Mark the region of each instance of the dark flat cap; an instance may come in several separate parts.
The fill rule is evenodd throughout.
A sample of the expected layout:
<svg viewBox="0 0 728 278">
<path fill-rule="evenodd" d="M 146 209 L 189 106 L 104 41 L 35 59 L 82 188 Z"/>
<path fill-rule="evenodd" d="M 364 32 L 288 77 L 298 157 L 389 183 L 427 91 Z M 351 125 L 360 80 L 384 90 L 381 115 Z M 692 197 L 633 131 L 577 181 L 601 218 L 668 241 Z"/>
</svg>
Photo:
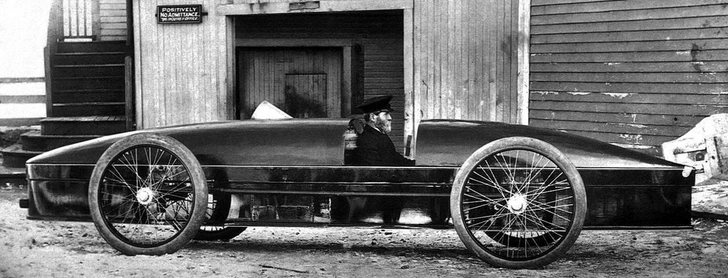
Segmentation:
<svg viewBox="0 0 728 278">
<path fill-rule="evenodd" d="M 364 101 L 357 106 L 363 113 L 371 113 L 381 111 L 386 111 L 390 112 L 393 111 L 389 103 L 394 96 L 388 95 L 387 96 L 383 96 L 371 98 Z"/>
</svg>

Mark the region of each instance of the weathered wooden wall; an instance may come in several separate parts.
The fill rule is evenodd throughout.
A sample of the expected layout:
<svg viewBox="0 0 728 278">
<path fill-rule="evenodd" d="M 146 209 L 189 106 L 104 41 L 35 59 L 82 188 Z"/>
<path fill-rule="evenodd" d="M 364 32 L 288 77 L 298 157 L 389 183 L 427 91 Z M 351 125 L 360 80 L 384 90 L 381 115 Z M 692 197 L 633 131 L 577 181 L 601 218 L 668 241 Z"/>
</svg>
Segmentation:
<svg viewBox="0 0 728 278">
<path fill-rule="evenodd" d="M 214 8 L 220 0 L 202 0 L 195 2 L 203 5 L 203 11 L 212 10 L 208 16 L 203 16 L 203 22 L 199 24 L 157 24 L 155 14 L 157 5 L 180 5 L 189 3 L 183 0 L 150 0 L 148 1 L 135 1 L 134 15 L 136 82 L 137 94 L 136 103 L 138 128 L 146 128 L 190 123 L 216 121 L 232 119 L 233 103 L 232 86 L 233 80 L 228 80 L 228 68 L 233 58 L 228 53 L 226 45 L 232 45 L 232 41 L 227 41 L 227 17 L 214 15 Z"/>
<path fill-rule="evenodd" d="M 126 40 L 127 32 L 127 25 L 126 0 L 98 0 L 99 9 L 99 22 L 98 33 L 97 35 L 99 40 L 107 41 L 112 40 Z M 135 5 L 139 2 L 135 1 Z"/>
<path fill-rule="evenodd" d="M 414 2 L 414 88 L 422 119 L 442 118 L 498 121 L 512 123 L 518 122 L 518 59 L 517 55 L 518 37 L 518 13 L 519 1 L 487 0 L 469 0 L 459 1 L 419 0 Z"/>
<path fill-rule="evenodd" d="M 532 0 L 531 14 L 530 125 L 553 128 L 643 150 L 655 154 L 659 153 L 656 147 L 685 133 L 701 119 L 712 114 L 728 112 L 728 0 L 644 0 L 622 1 L 566 0 Z"/>
<path fill-rule="evenodd" d="M 273 47 L 267 48 L 241 48 L 237 53 L 238 68 L 237 75 L 238 84 L 237 89 L 238 95 L 238 113 L 240 119 L 249 119 L 259 104 L 263 101 L 267 101 L 295 117 L 302 117 L 292 112 L 308 107 L 318 112 L 306 117 L 322 117 L 339 118 L 349 116 L 341 114 L 341 100 L 342 52 L 340 48 L 324 47 L 309 48 Z M 321 83 L 308 89 L 314 89 L 300 99 L 298 93 L 288 91 L 291 87 L 296 88 L 304 87 L 316 84 L 310 82 Z M 296 100 L 301 103 L 295 105 L 290 102 Z"/>
<path fill-rule="evenodd" d="M 290 10 L 289 1 L 202 0 L 203 9 L 211 13 L 198 25 L 157 25 L 153 14 L 157 5 L 189 4 L 180 0 L 135 1 L 135 29 L 137 61 L 137 110 L 140 128 L 234 118 L 235 106 L 234 46 L 257 46 L 249 44 L 239 44 L 241 40 L 297 39 L 302 40 L 332 40 L 338 46 L 342 40 L 354 41 L 357 46 L 344 51 L 361 51 L 359 60 L 351 61 L 352 67 L 361 66 L 363 74 L 359 77 L 352 71 L 353 90 L 350 103 L 351 107 L 368 96 L 391 94 L 395 96 L 394 105 L 399 114 L 395 115 L 395 130 L 404 130 L 393 137 L 395 142 L 405 142 L 402 134 L 411 135 L 420 119 L 444 118 L 499 121 L 512 123 L 523 122 L 519 117 L 519 78 L 518 50 L 519 34 L 519 6 L 529 1 L 476 0 L 456 1 L 417 0 L 373 1 L 320 1 L 321 7 L 302 12 Z M 239 23 L 254 17 L 282 17 L 286 20 L 271 21 L 274 27 Z M 325 21 L 312 23 L 291 20 L 307 14 L 324 14 Z M 296 22 L 294 31 L 276 32 L 291 22 Z M 351 17 L 352 14 L 368 14 L 366 18 Z"/>
</svg>

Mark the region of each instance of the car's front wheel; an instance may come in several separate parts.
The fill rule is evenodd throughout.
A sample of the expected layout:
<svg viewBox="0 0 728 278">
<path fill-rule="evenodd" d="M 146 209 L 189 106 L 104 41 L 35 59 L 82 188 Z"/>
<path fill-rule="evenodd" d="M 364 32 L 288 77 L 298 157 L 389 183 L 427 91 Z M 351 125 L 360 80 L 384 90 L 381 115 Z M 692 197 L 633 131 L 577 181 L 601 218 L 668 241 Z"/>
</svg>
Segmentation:
<svg viewBox="0 0 728 278">
<path fill-rule="evenodd" d="M 205 176 L 199 163 L 190 150 L 178 141 L 170 137 L 155 134 L 141 133 L 124 138 L 111 145 L 103 154 L 95 166 L 90 181 L 88 196 L 91 216 L 97 229 L 105 240 L 114 248 L 126 255 L 159 255 L 176 252 L 193 238 L 204 221 L 208 195 Z"/>
<path fill-rule="evenodd" d="M 473 153 L 458 171 L 451 192 L 450 205 L 453 222 L 459 236 L 465 245 L 481 259 L 493 266 L 509 268 L 534 268 L 543 266 L 557 259 L 571 247 L 581 231 L 586 213 L 586 195 L 582 180 L 575 167 L 566 156 L 553 146 L 537 139 L 522 137 L 511 137 L 497 140 L 485 145 Z"/>
</svg>

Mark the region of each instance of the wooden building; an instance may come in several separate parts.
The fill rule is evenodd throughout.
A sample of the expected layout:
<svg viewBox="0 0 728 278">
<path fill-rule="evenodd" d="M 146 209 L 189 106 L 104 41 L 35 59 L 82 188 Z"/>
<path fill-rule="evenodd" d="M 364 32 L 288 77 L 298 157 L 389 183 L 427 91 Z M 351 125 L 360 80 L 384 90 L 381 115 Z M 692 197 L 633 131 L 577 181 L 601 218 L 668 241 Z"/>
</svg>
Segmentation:
<svg viewBox="0 0 728 278">
<path fill-rule="evenodd" d="M 338 0 L 307 1 L 285 0 L 98 0 L 55 0 L 59 24 L 49 27 L 48 65 L 48 124 L 58 117 L 106 116 L 105 121 L 129 122 L 125 127 L 141 129 L 188 123 L 246 119 L 260 102 L 266 99 L 296 117 L 348 117 L 357 112 L 354 106 L 367 97 L 388 94 L 394 95 L 395 122 L 393 138 L 401 149 L 421 120 L 439 118 L 496 121 L 552 128 L 657 154 L 659 144 L 684 134 L 701 119 L 712 114 L 728 112 L 728 16 L 728 0 L 643 0 L 621 1 L 593 0 Z M 201 21 L 171 24 L 160 22 L 159 7 L 200 8 Z M 84 53 L 61 53 L 78 47 L 69 41 L 80 38 L 92 41 L 79 44 L 96 45 Z M 121 54 L 127 59 L 93 65 L 84 63 Z M 103 56 L 99 49 L 114 49 Z"/>
<path fill-rule="evenodd" d="M 185 123 L 247 118 L 261 101 L 266 100 L 294 114 L 299 110 L 308 112 L 297 116 L 349 118 L 357 104 L 367 97 L 388 94 L 394 95 L 395 116 L 394 141 L 400 143 L 415 132 L 415 126 L 423 118 L 454 118 L 525 123 L 525 110 L 520 109 L 519 90 L 524 94 L 526 80 L 519 80 L 519 33 L 519 16 L 526 15 L 523 1 L 324 1 L 304 2 L 282 1 L 207 1 L 199 1 L 207 14 L 199 24 L 157 24 L 155 14 L 158 6 L 189 3 L 185 1 L 144 1 L 134 6 L 134 29 L 138 127 L 144 128 Z M 521 45 L 527 43 L 520 37 Z"/>
</svg>

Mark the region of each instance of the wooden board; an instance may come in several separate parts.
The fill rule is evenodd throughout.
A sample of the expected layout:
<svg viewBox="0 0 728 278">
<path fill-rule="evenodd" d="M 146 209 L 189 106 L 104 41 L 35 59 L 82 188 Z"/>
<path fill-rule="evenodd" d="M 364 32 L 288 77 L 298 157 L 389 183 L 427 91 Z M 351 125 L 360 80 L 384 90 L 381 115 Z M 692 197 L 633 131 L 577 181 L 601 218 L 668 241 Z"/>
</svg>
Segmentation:
<svg viewBox="0 0 728 278">
<path fill-rule="evenodd" d="M 98 39 L 107 41 L 118 40 L 126 40 L 127 36 L 127 25 L 126 27 L 127 18 L 126 3 L 122 0 L 100 0 L 96 2 L 98 6 L 99 20 L 96 24 L 98 24 Z"/>
<path fill-rule="evenodd" d="M 418 96 L 420 111 L 414 111 L 424 119 L 446 118 L 453 119 L 485 120 L 518 123 L 518 75 L 519 1 L 481 0 L 455 1 L 444 2 L 428 0 L 415 2 L 414 14 L 415 90 Z"/>
<path fill-rule="evenodd" d="M 183 124 L 227 120 L 232 119 L 233 103 L 234 98 L 231 86 L 235 81 L 228 77 L 228 61 L 235 59 L 227 54 L 227 18 L 223 17 L 208 16 L 199 24 L 161 25 L 156 23 L 155 13 L 157 1 L 139 1 L 134 3 L 135 67 L 137 128 L 147 128 Z M 213 0 L 199 1 L 204 7 L 214 7 L 218 2 Z M 183 0 L 164 1 L 164 5 L 189 4 Z"/>
</svg>

